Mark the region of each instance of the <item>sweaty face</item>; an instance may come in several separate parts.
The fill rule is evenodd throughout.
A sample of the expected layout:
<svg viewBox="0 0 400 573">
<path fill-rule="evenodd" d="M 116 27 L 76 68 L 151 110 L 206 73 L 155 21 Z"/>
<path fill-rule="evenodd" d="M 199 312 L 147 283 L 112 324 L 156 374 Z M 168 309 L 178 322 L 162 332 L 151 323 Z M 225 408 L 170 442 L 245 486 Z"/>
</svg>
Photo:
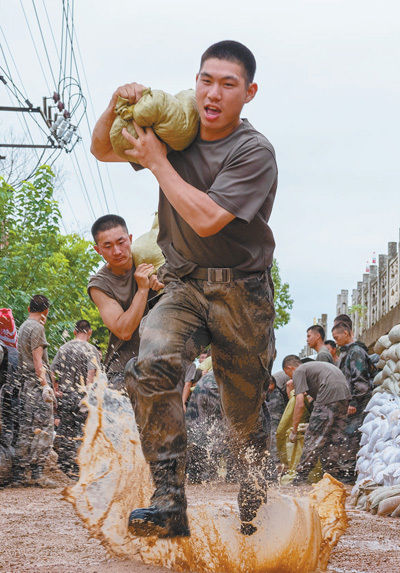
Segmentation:
<svg viewBox="0 0 400 573">
<path fill-rule="evenodd" d="M 131 248 L 132 238 L 123 227 L 118 226 L 108 230 L 99 232 L 97 236 L 97 243 L 94 248 L 111 266 L 116 268 L 120 267 L 122 268 L 130 264 L 132 260 Z"/>
<path fill-rule="evenodd" d="M 223 138 L 230 134 L 240 123 L 240 115 L 243 105 L 254 98 L 258 86 L 254 83 L 247 85 L 245 71 L 242 65 L 238 63 L 214 58 L 210 58 L 204 62 L 202 67 L 196 78 L 196 98 L 201 121 L 200 132 L 202 139 L 211 141 Z"/>
</svg>

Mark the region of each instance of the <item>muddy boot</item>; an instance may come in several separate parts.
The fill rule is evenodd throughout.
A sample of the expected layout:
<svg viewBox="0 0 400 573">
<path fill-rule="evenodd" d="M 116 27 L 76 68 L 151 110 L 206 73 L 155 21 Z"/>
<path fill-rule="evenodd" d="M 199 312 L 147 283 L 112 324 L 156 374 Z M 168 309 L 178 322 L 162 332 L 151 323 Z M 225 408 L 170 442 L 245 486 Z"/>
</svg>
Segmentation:
<svg viewBox="0 0 400 573">
<path fill-rule="evenodd" d="M 151 499 L 151 505 L 147 508 L 136 509 L 131 512 L 129 519 L 129 531 L 134 535 L 139 537 L 156 536 L 163 538 L 182 537 L 190 536 L 190 532 L 186 513 L 187 503 L 184 488 L 185 466 L 184 458 L 175 459 L 149 463 L 156 489 Z"/>
<path fill-rule="evenodd" d="M 266 480 L 257 481 L 247 478 L 242 481 L 239 489 L 238 500 L 239 511 L 241 522 L 241 533 L 244 535 L 251 535 L 257 531 L 257 527 L 251 523 L 256 516 L 257 512 L 261 505 L 267 501 L 267 485 Z"/>
<path fill-rule="evenodd" d="M 38 487 L 45 488 L 54 489 L 58 487 L 56 483 L 52 480 L 48 478 L 43 475 L 43 466 L 37 465 L 36 464 L 31 466 L 31 478 L 30 485 Z"/>
</svg>

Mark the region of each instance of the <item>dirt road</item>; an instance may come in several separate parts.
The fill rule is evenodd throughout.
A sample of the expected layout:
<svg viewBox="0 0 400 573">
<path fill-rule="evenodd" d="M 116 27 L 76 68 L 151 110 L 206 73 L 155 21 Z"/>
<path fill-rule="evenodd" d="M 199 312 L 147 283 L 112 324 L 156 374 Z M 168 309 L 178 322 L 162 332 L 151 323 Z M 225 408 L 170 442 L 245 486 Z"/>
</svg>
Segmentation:
<svg viewBox="0 0 400 573">
<path fill-rule="evenodd" d="M 0 571 L 16 573 L 32 572 L 39 573 L 106 573 L 123 573 L 128 571 L 138 573 L 165 573 L 170 570 L 158 567 L 145 565 L 138 561 L 127 561 L 108 557 L 106 551 L 97 540 L 91 539 L 70 505 L 61 499 L 61 489 L 51 490 L 43 490 L 35 488 L 25 488 L 19 489 L 5 488 L 0 491 Z M 398 573 L 400 569 L 400 519 L 381 518 L 362 512 L 349 510 L 350 526 L 332 555 L 329 568 L 330 573 Z M 202 495 L 198 489 L 190 495 Z"/>
</svg>

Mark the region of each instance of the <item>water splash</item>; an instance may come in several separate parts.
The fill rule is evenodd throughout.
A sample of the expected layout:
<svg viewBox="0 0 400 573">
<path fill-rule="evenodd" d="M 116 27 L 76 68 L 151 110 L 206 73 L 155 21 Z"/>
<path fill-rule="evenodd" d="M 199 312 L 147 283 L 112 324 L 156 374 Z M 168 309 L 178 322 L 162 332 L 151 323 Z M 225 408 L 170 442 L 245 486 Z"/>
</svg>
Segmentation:
<svg viewBox="0 0 400 573">
<path fill-rule="evenodd" d="M 135 538 L 129 532 L 127 526 L 129 513 L 133 508 L 147 505 L 153 489 L 148 466 L 143 457 L 133 412 L 128 398 L 108 388 L 105 377 L 100 376 L 90 390 L 87 401 L 88 415 L 83 441 L 78 456 L 80 471 L 79 481 L 64 491 L 64 497 L 73 504 L 79 516 L 93 536 L 101 540 L 110 553 L 126 558 L 141 558 L 145 563 L 167 567 L 179 571 L 194 571 L 203 573 L 303 573 L 325 569 L 332 549 L 347 526 L 344 504 L 346 495 L 343 485 L 327 475 L 317 484 L 310 497 L 294 497 L 278 494 L 261 507 L 256 518 L 257 532 L 249 538 L 241 535 L 237 508 L 235 504 L 216 500 L 192 503 L 190 498 L 188 511 L 192 537 L 175 539 Z"/>
</svg>

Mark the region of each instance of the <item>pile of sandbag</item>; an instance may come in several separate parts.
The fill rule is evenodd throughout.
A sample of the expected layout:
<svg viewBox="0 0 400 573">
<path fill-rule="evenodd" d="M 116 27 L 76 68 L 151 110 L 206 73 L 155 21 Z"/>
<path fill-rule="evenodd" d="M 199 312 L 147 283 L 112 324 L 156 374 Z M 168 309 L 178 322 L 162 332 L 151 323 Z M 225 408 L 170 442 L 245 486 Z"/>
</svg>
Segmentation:
<svg viewBox="0 0 400 573">
<path fill-rule="evenodd" d="M 392 508 L 396 501 L 382 503 L 390 498 L 400 495 L 400 325 L 395 325 L 387 335 L 383 336 L 377 341 L 374 350 L 381 356 L 377 366 L 382 369 L 374 379 L 376 387 L 370 400 L 365 410 L 367 414 L 360 429 L 361 433 L 360 448 L 356 467 L 358 475 L 352 494 L 354 504 L 363 509 L 385 515 L 396 513 L 397 506 Z"/>
</svg>

